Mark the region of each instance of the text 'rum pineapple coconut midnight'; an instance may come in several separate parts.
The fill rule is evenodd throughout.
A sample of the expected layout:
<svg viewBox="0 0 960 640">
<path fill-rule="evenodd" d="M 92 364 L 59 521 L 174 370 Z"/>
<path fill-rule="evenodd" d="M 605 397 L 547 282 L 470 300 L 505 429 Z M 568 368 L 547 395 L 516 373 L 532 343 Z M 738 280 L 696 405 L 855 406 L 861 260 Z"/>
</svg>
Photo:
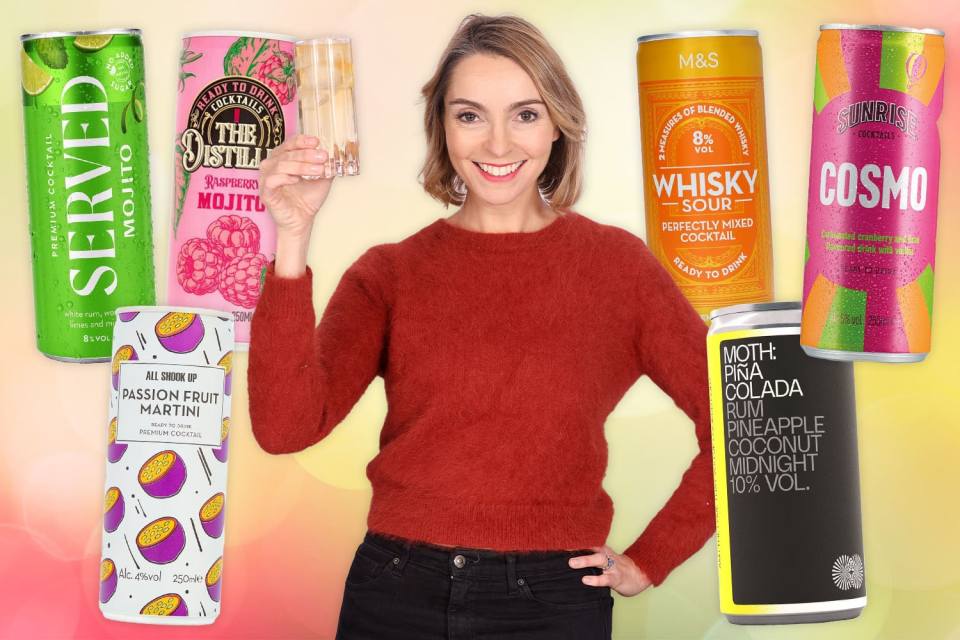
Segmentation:
<svg viewBox="0 0 960 640">
<path fill-rule="evenodd" d="M 174 206 L 168 284 L 168 301 L 172 304 L 207 307 L 231 312 L 236 322 L 237 348 L 245 348 L 249 340 L 250 322 L 261 291 L 266 266 L 275 257 L 276 231 L 271 217 L 259 197 L 259 165 L 297 126 L 296 80 L 294 70 L 294 38 L 264 33 L 216 31 L 185 34 L 182 42 L 176 126 Z"/>
<path fill-rule="evenodd" d="M 91 32 L 31 34 L 21 36 L 22 87 L 38 350 L 51 358 L 69 361 L 108 361 L 116 307 L 155 303 L 143 50 L 139 30 L 126 29 Z"/>
<path fill-rule="evenodd" d="M 939 121 L 943 100 L 945 51 L 942 31 L 870 25 L 823 25 L 817 47 L 801 342 L 807 353 L 828 359 L 913 362 L 922 360 L 930 350 L 940 158 Z"/>
<path fill-rule="evenodd" d="M 214 623 L 220 612 L 223 563 L 228 446 L 231 405 L 234 322 L 229 313 L 179 308 L 135 307 L 118 309 L 113 338 L 114 352 L 110 399 L 99 596 L 101 613 L 110 620 L 167 625 L 201 625 Z"/>
<path fill-rule="evenodd" d="M 641 124 L 647 244 L 694 307 L 704 318 L 711 309 L 732 304 L 766 302 L 773 299 L 773 272 L 761 52 L 756 31 L 727 30 L 682 32 L 639 37 L 637 59 Z"/>
<path fill-rule="evenodd" d="M 808 357 L 799 345 L 800 304 L 796 302 L 733 306 L 713 311 L 707 341 L 717 522 L 719 588 L 722 614 L 736 624 L 776 624 L 829 621 L 857 617 L 866 604 L 859 485 L 853 364 Z"/>
</svg>

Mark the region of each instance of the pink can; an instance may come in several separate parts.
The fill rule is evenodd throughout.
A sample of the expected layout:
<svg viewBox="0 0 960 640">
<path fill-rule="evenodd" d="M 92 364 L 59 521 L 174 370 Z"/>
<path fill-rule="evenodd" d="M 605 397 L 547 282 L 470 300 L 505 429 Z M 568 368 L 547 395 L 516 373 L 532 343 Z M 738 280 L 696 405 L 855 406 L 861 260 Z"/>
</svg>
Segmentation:
<svg viewBox="0 0 960 640">
<path fill-rule="evenodd" d="M 940 157 L 939 120 L 943 103 L 945 50 L 942 31 L 871 25 L 823 25 L 817 49 L 801 344 L 809 355 L 833 359 L 910 362 L 922 360 L 930 349 Z"/>
<path fill-rule="evenodd" d="M 258 168 L 271 149 L 282 143 L 288 133 L 297 131 L 297 108 L 293 37 L 265 33 L 216 31 L 185 34 L 181 51 L 176 129 L 174 208 L 170 252 L 168 304 L 201 307 L 233 312 L 238 347 L 249 342 L 250 320 L 259 298 L 264 271 L 275 255 L 276 231 L 269 213 L 259 198 Z"/>
</svg>

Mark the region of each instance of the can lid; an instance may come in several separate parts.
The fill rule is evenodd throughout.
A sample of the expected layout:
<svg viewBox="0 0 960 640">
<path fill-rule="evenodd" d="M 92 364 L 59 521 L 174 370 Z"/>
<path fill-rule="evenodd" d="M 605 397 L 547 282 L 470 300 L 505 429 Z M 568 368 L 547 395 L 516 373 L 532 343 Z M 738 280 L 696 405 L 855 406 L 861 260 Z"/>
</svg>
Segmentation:
<svg viewBox="0 0 960 640">
<path fill-rule="evenodd" d="M 660 40 L 683 38 L 710 37 L 719 36 L 735 36 L 758 37 L 758 31 L 754 30 L 732 29 L 728 30 L 695 30 L 661 33 L 641 36 L 636 39 L 638 43 Z"/>
<path fill-rule="evenodd" d="M 340 43 L 351 44 L 351 39 L 349 36 L 341 35 L 326 35 L 322 36 L 318 36 L 305 39 L 296 40 L 296 45 L 317 44 Z"/>
<path fill-rule="evenodd" d="M 159 306 L 141 305 L 139 306 L 123 306 L 115 309 L 115 314 L 139 312 L 172 313 L 191 313 L 206 317 L 216 317 L 223 320 L 232 321 L 232 315 L 229 311 L 217 310 L 213 309 L 181 306 Z"/>
<path fill-rule="evenodd" d="M 20 37 L 21 42 L 32 40 L 59 37 L 70 37 L 100 35 L 129 35 L 142 36 L 141 30 L 136 28 L 118 28 L 116 29 L 92 30 L 61 32 L 54 32 L 32 33 L 22 34 Z"/>
<path fill-rule="evenodd" d="M 858 30 L 877 31 L 898 32 L 917 33 L 929 35 L 941 36 L 945 35 L 943 31 L 935 28 L 916 28 L 874 24 L 875 25 L 846 24 L 838 23 L 825 24 L 820 26 L 820 31 L 831 30 Z"/>
<path fill-rule="evenodd" d="M 184 33 L 181 37 L 185 38 L 211 36 L 216 37 L 251 37 L 276 40 L 288 42 L 296 42 L 298 38 L 286 34 L 282 34 L 267 32 L 227 30 L 203 30 L 199 31 L 193 31 Z"/>
<path fill-rule="evenodd" d="M 749 312 L 779 311 L 792 310 L 799 310 L 803 307 L 799 301 L 787 301 L 785 302 L 757 303 L 740 304 L 724 307 L 712 310 L 709 315 L 711 321 L 716 318 L 721 316 Z"/>
</svg>

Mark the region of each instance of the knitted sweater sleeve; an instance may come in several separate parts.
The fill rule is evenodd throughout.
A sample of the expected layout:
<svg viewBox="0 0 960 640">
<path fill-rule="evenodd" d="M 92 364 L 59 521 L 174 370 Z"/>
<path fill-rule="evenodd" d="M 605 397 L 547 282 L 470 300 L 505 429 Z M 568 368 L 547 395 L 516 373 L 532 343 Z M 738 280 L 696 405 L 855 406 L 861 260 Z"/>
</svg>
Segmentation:
<svg viewBox="0 0 960 640">
<path fill-rule="evenodd" d="M 272 265 L 267 272 L 261 296 L 252 320 L 248 376 L 249 406 L 253 433 L 260 446 L 267 452 L 277 454 L 301 451 L 324 438 L 349 412 L 372 380 L 381 370 L 386 332 L 387 310 L 381 285 L 382 273 L 376 250 L 371 249 L 345 272 L 329 302 L 319 325 L 315 327 L 315 317 L 312 301 L 312 274 L 309 269 L 300 278 L 288 279 L 275 276 Z"/>
<path fill-rule="evenodd" d="M 693 421 L 699 450 L 672 495 L 639 537 L 625 552 L 647 575 L 655 585 L 661 584 L 672 570 L 701 548 L 715 530 L 715 522 L 706 349 L 706 326 L 670 277 L 645 247 L 639 275 L 637 299 L 641 307 L 636 346 L 642 369 Z"/>
</svg>

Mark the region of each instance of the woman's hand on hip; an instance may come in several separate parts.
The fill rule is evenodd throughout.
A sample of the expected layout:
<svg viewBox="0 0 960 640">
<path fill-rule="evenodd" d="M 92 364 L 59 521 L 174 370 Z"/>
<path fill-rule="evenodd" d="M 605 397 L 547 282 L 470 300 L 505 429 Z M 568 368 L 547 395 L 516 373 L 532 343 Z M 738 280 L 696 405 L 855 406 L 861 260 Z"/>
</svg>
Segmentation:
<svg viewBox="0 0 960 640">
<path fill-rule="evenodd" d="M 276 223 L 278 236 L 308 240 L 315 216 L 328 195 L 333 178 L 322 178 L 328 153 L 317 148 L 319 139 L 311 136 L 299 135 L 286 141 L 272 150 L 268 158 L 261 162 L 259 174 L 261 199 Z"/>
<path fill-rule="evenodd" d="M 598 567 L 604 570 L 602 575 L 588 575 L 581 578 L 584 584 L 597 587 L 610 587 L 622 596 L 633 596 L 643 591 L 653 584 L 646 575 L 628 556 L 619 554 L 608 546 L 592 547 L 595 553 L 571 558 L 568 565 L 572 568 Z"/>
</svg>

